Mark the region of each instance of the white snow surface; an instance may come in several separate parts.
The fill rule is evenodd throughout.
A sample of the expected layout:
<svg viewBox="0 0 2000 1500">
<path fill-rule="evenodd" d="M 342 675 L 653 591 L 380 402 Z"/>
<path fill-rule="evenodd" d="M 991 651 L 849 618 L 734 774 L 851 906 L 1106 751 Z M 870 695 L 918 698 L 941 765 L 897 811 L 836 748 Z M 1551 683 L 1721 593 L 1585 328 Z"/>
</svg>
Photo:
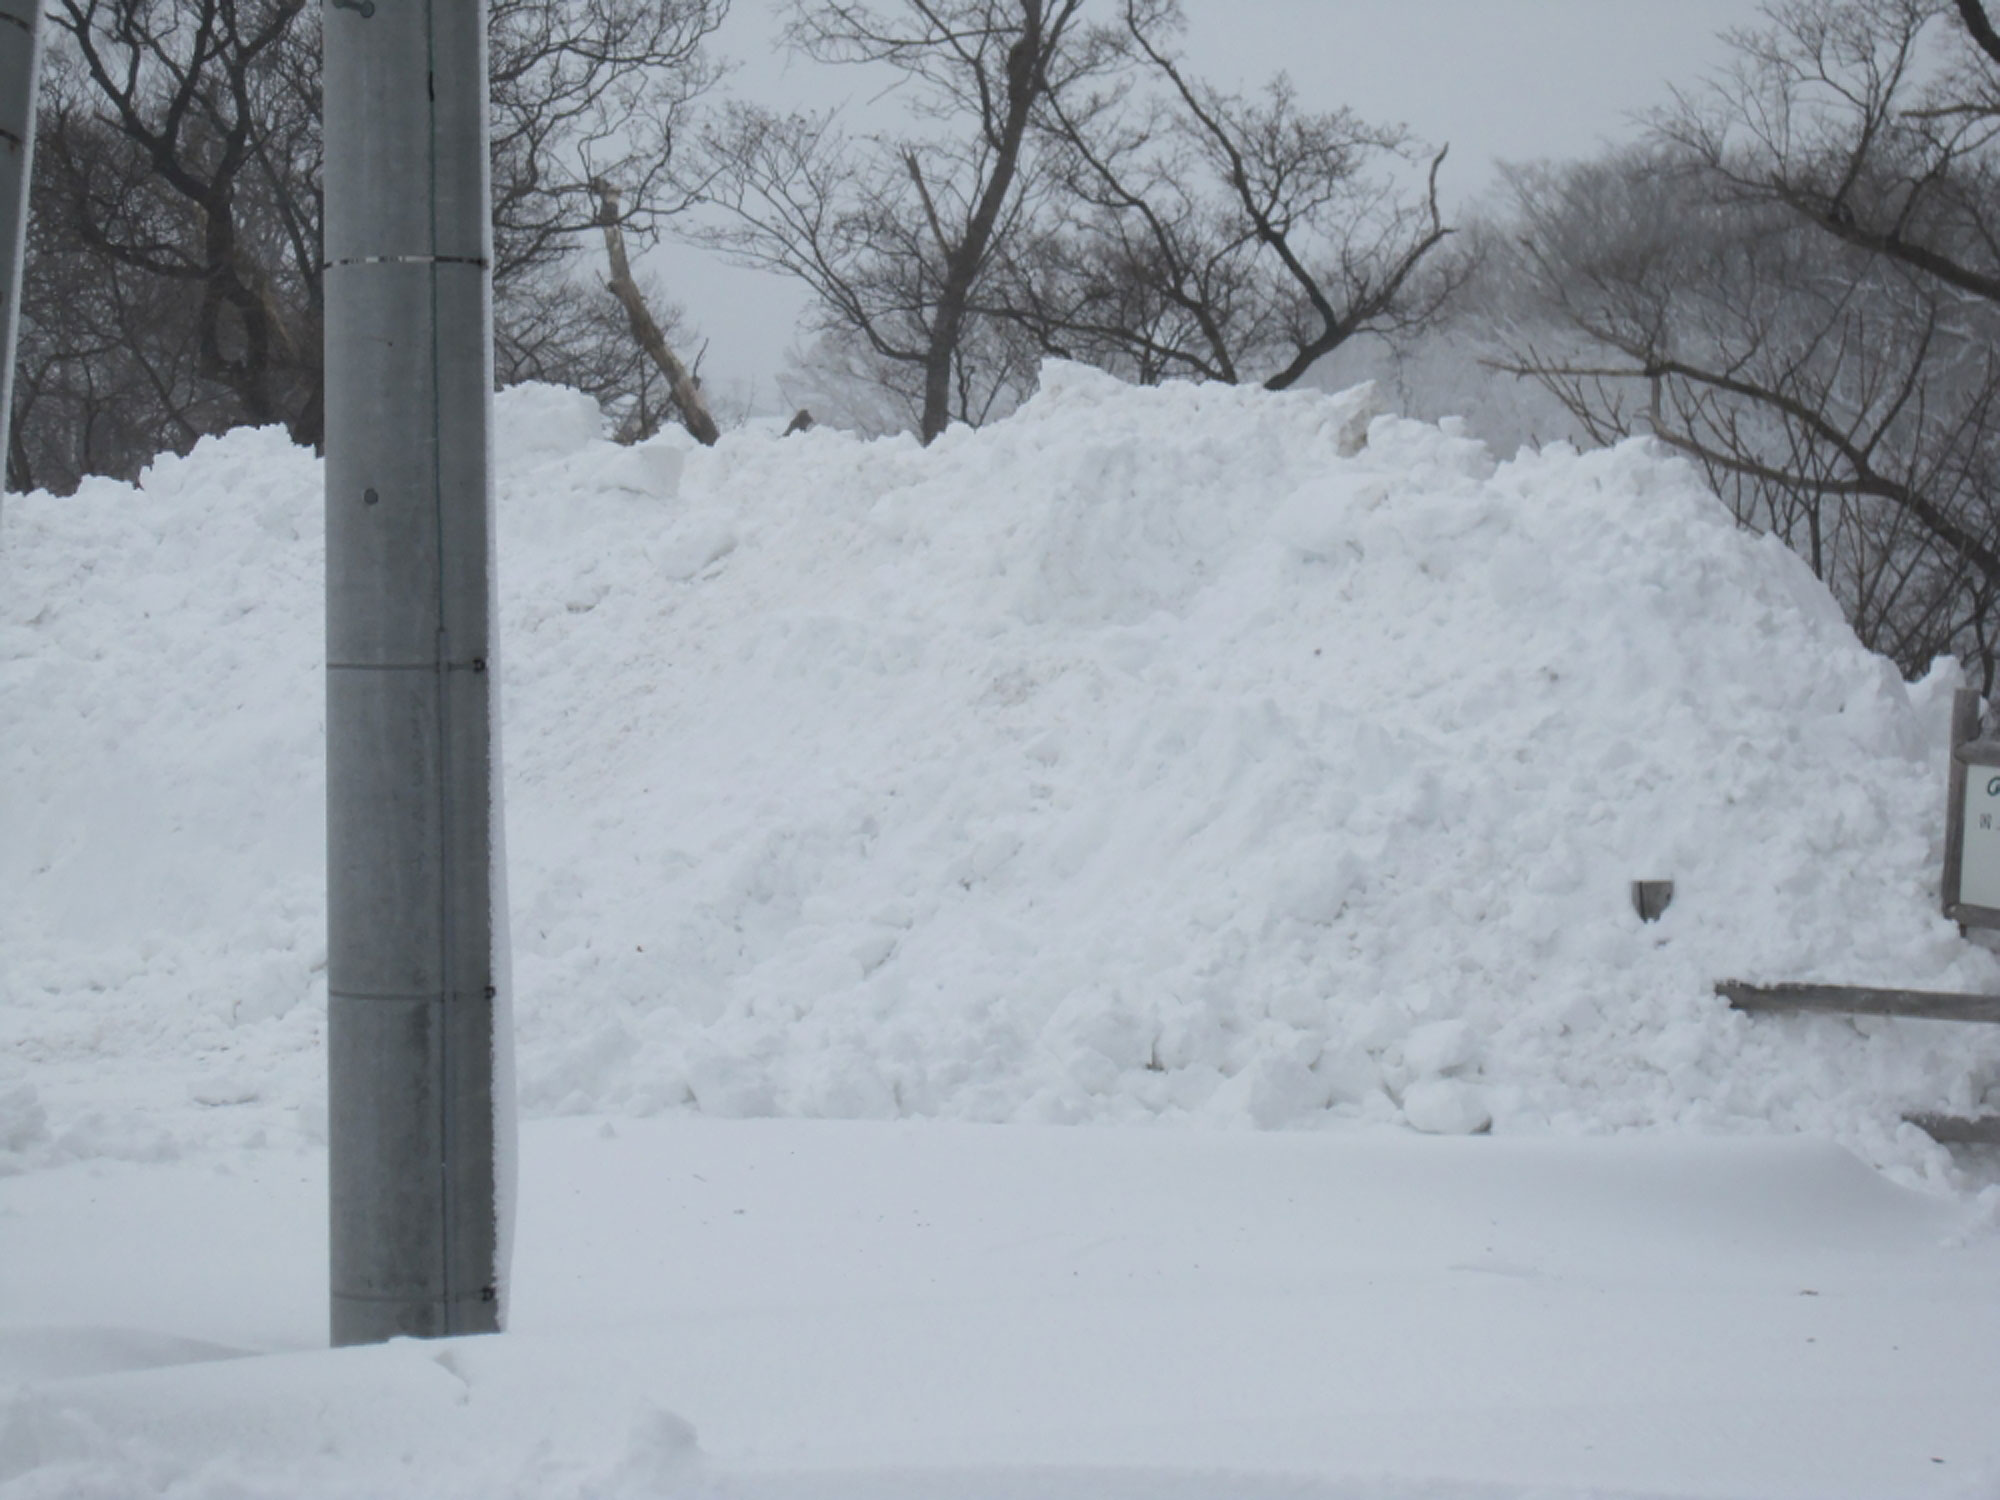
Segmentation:
<svg viewBox="0 0 2000 1500">
<path fill-rule="evenodd" d="M 1993 1500 L 2000 1488 L 1992 1393 L 2000 1374 L 2000 1265 L 1994 1232 L 1948 1198 L 1892 1185 L 1835 1145 L 1798 1138 L 1453 1139 L 1355 1134 L 668 1118 L 527 1122 L 513 1323 L 506 1336 L 324 1351 L 324 1154 L 270 1150 L 216 1162 L 73 1164 L 0 1180 L 0 1496 L 7 1500 L 664 1500 L 1947 1500 Z"/>
<path fill-rule="evenodd" d="M 1585 1133 L 1638 1129 L 1821 1133 L 1906 1176 L 1941 1175 L 1945 1158 L 1899 1118 L 1910 1109 L 1974 1112 L 2000 1077 L 2000 1044 L 1941 1023 L 1745 1019 L 1712 993 L 1717 979 L 1822 979 L 1972 990 L 2000 983 L 1994 960 L 1937 913 L 1949 666 L 1912 688 L 1857 643 L 1799 559 L 1738 529 L 1688 467 L 1649 444 L 1494 458 L 1453 429 L 1375 413 L 1370 387 L 1331 396 L 1196 386 L 1141 390 L 1056 364 L 1020 415 L 934 444 L 745 430 L 704 451 L 671 434 L 630 450 L 604 442 L 588 399 L 544 386 L 498 398 L 500 584 L 520 1096 L 524 1113 L 759 1115 Z M 324 1130 L 319 465 L 275 431 L 239 431 L 158 462 L 140 481 L 10 500 L 0 571 L 0 941 L 6 955 L 0 1160 L 139 1159 Z M 1676 881 L 1665 918 L 1642 924 L 1628 894 L 1638 877 Z"/>
<path fill-rule="evenodd" d="M 2000 1496 L 2000 1197 L 1901 1116 L 2000 1109 L 2000 1043 L 1982 1026 L 1733 1014 L 1715 981 L 1813 979 L 1991 991 L 1996 957 L 1937 913 L 1950 664 L 1911 687 L 1860 646 L 1797 558 L 1739 530 L 1686 466 L 1649 444 L 1495 459 L 1458 429 L 1380 413 L 1372 392 L 1148 391 L 1058 364 L 1015 418 L 932 445 L 750 428 L 705 451 L 674 435 L 619 449 L 586 398 L 534 386 L 498 398 L 501 647 L 522 1203 L 507 1336 L 326 1351 L 320 468 L 278 432 L 239 431 L 67 499 L 9 496 L 0 541 L 0 1498 L 700 1497 L 722 1500 L 1772 1500 Z M 1676 882 L 1663 919 L 1641 923 L 1628 892 L 1635 878 Z"/>
</svg>

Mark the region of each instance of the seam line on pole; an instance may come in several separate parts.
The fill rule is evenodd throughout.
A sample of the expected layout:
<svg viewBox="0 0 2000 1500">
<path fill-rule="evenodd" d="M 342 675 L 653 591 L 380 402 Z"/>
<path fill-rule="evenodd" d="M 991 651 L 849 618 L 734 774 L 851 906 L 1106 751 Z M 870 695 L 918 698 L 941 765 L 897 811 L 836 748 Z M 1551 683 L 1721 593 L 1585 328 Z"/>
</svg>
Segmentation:
<svg viewBox="0 0 2000 1500">
<path fill-rule="evenodd" d="M 469 989 L 437 989 L 417 992 L 329 990 L 329 999 L 395 1003 L 463 1003 L 490 999 L 483 992 Z"/>
<path fill-rule="evenodd" d="M 488 260 L 481 256 L 436 255 L 380 255 L 348 257 L 321 261 L 322 270 L 351 266 L 408 264 L 427 265 L 464 265 L 484 269 L 488 268 Z"/>
<path fill-rule="evenodd" d="M 483 673 L 487 668 L 484 658 L 475 657 L 458 661 L 439 662 L 433 661 L 398 663 L 330 662 L 325 665 L 329 671 L 371 671 L 435 673 L 440 670 L 455 672 Z"/>
<path fill-rule="evenodd" d="M 425 1307 L 448 1305 L 477 1305 L 489 1300 L 483 1295 L 462 1294 L 451 1296 L 442 1296 L 419 1293 L 373 1293 L 333 1290 L 330 1294 L 334 1300 L 383 1304 L 408 1304 Z"/>
<path fill-rule="evenodd" d="M 461 877 L 453 853 L 459 822 L 454 802 L 454 742 L 451 695 L 444 690 L 450 660 L 447 499 L 444 489 L 442 413 L 443 381 L 438 270 L 441 265 L 465 262 L 465 257 L 440 257 L 434 253 L 419 262 L 429 266 L 431 475 L 437 544 L 434 582 L 437 602 L 435 707 L 438 725 L 439 837 L 439 896 L 440 968 L 447 993 L 457 990 L 457 938 L 453 907 Z M 463 1166 L 456 1160 L 455 1121 L 449 1094 L 454 1062 L 449 1027 L 438 1028 L 440 1159 L 438 1282 L 443 1294 L 445 1334 L 462 1332 L 452 1314 L 456 1254 L 454 1173 Z M 424 6 L 429 131 L 428 136 L 429 236 L 434 251 L 439 239 L 439 116 L 435 86 L 437 67 L 437 7 L 434 0 Z"/>
</svg>

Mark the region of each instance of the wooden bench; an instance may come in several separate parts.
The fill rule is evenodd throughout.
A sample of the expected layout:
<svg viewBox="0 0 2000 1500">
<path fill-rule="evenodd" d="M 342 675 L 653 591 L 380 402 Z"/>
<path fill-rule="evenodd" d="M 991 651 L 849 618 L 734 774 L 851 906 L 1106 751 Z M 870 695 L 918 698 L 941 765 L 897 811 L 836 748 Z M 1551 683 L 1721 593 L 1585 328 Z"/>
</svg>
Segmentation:
<svg viewBox="0 0 2000 1500">
<path fill-rule="evenodd" d="M 1716 990 L 1737 1010 L 1752 1013 L 1858 1014 L 2000 1024 L 2000 996 L 1806 983 L 1755 985 L 1733 980 L 1717 983 Z M 1903 1117 L 1943 1144 L 2000 1145 L 2000 1115 L 1971 1118 L 1917 1112 Z"/>
</svg>

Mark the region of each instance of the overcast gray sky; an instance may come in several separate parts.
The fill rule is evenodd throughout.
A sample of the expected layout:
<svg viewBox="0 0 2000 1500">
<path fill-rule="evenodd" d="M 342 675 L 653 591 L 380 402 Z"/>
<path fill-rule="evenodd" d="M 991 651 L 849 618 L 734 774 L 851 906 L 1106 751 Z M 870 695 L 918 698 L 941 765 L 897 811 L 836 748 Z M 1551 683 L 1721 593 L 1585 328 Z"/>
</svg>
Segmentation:
<svg viewBox="0 0 2000 1500">
<path fill-rule="evenodd" d="M 1759 0 L 1183 0 L 1191 23 L 1186 48 L 1199 74 L 1219 84 L 1255 86 L 1279 70 L 1288 72 L 1309 107 L 1349 106 L 1366 118 L 1404 123 L 1425 140 L 1451 143 L 1445 181 L 1448 202 L 1463 204 L 1492 186 L 1497 162 L 1578 156 L 1633 133 L 1635 117 L 1667 100 L 1670 85 L 1694 83 L 1725 60 L 1718 32 L 1757 20 Z M 750 396 L 763 411 L 785 405 L 776 380 L 805 299 L 779 278 L 730 268 L 704 252 L 669 245 L 648 260 L 708 343 L 702 375 L 732 413 Z M 738 0 L 718 48 L 741 65 L 729 87 L 744 96 L 781 105 L 831 103 L 856 85 L 848 73 L 805 62 L 786 63 L 773 53 L 773 0 Z"/>
</svg>

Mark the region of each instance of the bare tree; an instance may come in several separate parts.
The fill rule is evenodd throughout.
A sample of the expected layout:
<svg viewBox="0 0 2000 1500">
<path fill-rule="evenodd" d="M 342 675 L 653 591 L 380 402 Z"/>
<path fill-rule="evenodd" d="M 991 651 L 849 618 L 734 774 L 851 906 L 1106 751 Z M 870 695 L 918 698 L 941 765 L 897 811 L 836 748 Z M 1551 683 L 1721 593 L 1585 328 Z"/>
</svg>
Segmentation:
<svg viewBox="0 0 2000 1500">
<path fill-rule="evenodd" d="M 298 0 L 57 0 L 35 191 L 35 221 L 60 224 L 62 290 L 23 310 L 22 352 L 43 377 L 23 388 L 14 466 L 43 451 L 50 479 L 77 464 L 130 473 L 156 450 L 240 422 L 283 422 L 302 443 L 319 439 L 320 238 L 318 17 Z M 724 0 L 496 0 L 491 9 L 497 354 L 504 379 L 514 354 L 532 348 L 541 372 L 567 379 L 553 336 L 574 323 L 559 308 L 568 258 L 597 223 L 591 175 L 610 169 L 625 183 L 624 221 L 642 232 L 675 204 L 656 193 L 684 107 L 715 78 L 701 46 L 726 12 Z M 49 426 L 101 405 L 105 388 L 135 393 L 130 444 L 76 443 Z M 586 348 L 571 363 L 578 375 L 602 374 L 614 365 Z"/>
<path fill-rule="evenodd" d="M 599 222 L 603 235 L 610 272 L 608 288 L 624 309 L 632 338 L 667 382 L 671 400 L 688 432 L 705 446 L 713 446 L 721 436 L 694 375 L 674 352 L 631 271 L 620 225 L 620 198 L 617 190 L 601 181 L 594 185 L 600 202 Z"/>
<path fill-rule="evenodd" d="M 1996 678 L 1994 604 L 2000 585 L 2000 283 L 2000 43 L 1984 0 L 1774 0 L 1762 28 L 1734 33 L 1736 64 L 1713 88 L 1681 99 L 1649 157 L 1519 180 L 1526 262 L 1569 338 L 1519 341 L 1513 367 L 1543 379 L 1594 432 L 1650 430 L 1704 463 L 1746 521 L 1784 535 L 1834 588 L 1863 639 L 1914 672 L 1934 653 L 1954 649 L 1973 663 L 1990 693 Z"/>
<path fill-rule="evenodd" d="M 1780 203 L 1746 204 L 1729 185 L 1677 152 L 1637 153 L 1577 167 L 1515 174 L 1521 266 L 1539 304 L 1506 367 L 1542 380 L 1598 440 L 1648 431 L 1699 462 L 1745 524 L 1780 535 L 1831 586 L 1862 639 L 1914 674 L 1942 651 L 1960 649 L 1990 681 L 1995 666 L 1986 617 L 2000 583 L 2000 310 L 1963 298 L 1931 277 L 1822 232 Z"/>
<path fill-rule="evenodd" d="M 1129 372 L 1144 382 L 1177 375 L 1235 383 L 1255 377 L 1273 391 L 1290 387 L 1317 361 L 1361 332 L 1402 332 L 1434 315 L 1453 279 L 1419 280 L 1417 274 L 1448 237 L 1436 196 L 1445 150 L 1425 155 L 1402 128 L 1369 125 L 1347 110 L 1308 112 L 1283 74 L 1254 98 L 1223 92 L 1193 77 L 1168 43 L 1182 23 L 1177 6 L 1125 0 L 1120 50 L 1159 91 L 1146 98 L 1129 75 L 1079 108 L 1063 97 L 1050 101 L 1051 128 L 1062 144 L 1063 222 L 1024 244 L 1005 283 L 1004 314 L 1017 318 L 1046 350 Z M 1414 170 L 1424 185 L 1413 195 L 1404 184 Z"/>
<path fill-rule="evenodd" d="M 80 67 L 55 72 L 57 124 L 50 146 L 67 173 L 70 203 L 85 242 L 122 267 L 184 285 L 195 300 L 199 375 L 229 390 L 249 423 L 286 420 L 303 442 L 318 439 L 317 341 L 307 328 L 318 285 L 317 233 L 298 233 L 288 245 L 264 244 L 246 224 L 259 200 L 279 211 L 270 239 L 281 240 L 284 212 L 303 208 L 297 171 L 313 163 L 279 159 L 279 152 L 299 139 L 262 128 L 264 107 L 287 95 L 292 78 L 309 67 L 301 0 L 59 0 L 56 18 Z M 91 108 L 131 146 L 123 160 L 70 150 L 67 118 Z"/>
<path fill-rule="evenodd" d="M 1737 63 L 1713 89 L 1686 98 L 1660 131 L 1745 203 L 1778 204 L 1844 244 L 1901 264 L 1971 297 L 2000 304 L 2000 162 L 1993 149 L 2000 126 L 2000 43 L 1983 0 L 1781 0 L 1766 7 L 1767 26 L 1733 34 Z"/>
<path fill-rule="evenodd" d="M 646 237 L 656 233 L 660 220 L 686 206 L 669 184 L 679 135 L 690 106 L 713 86 L 721 72 L 704 48 L 727 14 L 729 0 L 490 0 L 489 13 L 496 288 L 530 267 L 566 261 L 598 228 L 597 181 L 620 185 L 619 225 Z"/>
<path fill-rule="evenodd" d="M 45 74 L 57 98 L 42 107 L 33 193 L 9 462 L 10 483 L 68 490 L 87 472 L 131 474 L 162 447 L 184 448 L 200 435 L 242 419 L 242 403 L 227 386 L 203 375 L 203 323 L 214 307 L 191 293 L 188 278 L 168 277 L 105 251 L 90 219 L 63 206 L 80 196 L 116 208 L 122 227 L 159 223 L 169 236 L 181 230 L 175 207 L 112 124 L 62 108 L 58 56 Z"/>
<path fill-rule="evenodd" d="M 701 196 L 721 212 L 702 237 L 745 263 L 796 276 L 816 294 L 815 331 L 858 339 L 888 380 L 901 378 L 916 400 L 918 430 L 928 443 L 953 419 L 976 421 L 1012 395 L 1016 361 L 986 357 L 1008 340 L 986 328 L 982 293 L 1009 243 L 1024 230 L 1049 183 L 1036 156 L 1035 123 L 1050 101 L 1078 89 L 1108 60 L 1099 39 L 1079 21 L 1082 0 L 894 0 L 883 5 L 796 0 L 786 35 L 793 46 L 817 61 L 876 65 L 887 69 L 918 119 L 942 125 L 954 134 L 851 137 L 831 115 L 786 114 L 739 103 L 709 133 L 699 170 Z"/>
</svg>

